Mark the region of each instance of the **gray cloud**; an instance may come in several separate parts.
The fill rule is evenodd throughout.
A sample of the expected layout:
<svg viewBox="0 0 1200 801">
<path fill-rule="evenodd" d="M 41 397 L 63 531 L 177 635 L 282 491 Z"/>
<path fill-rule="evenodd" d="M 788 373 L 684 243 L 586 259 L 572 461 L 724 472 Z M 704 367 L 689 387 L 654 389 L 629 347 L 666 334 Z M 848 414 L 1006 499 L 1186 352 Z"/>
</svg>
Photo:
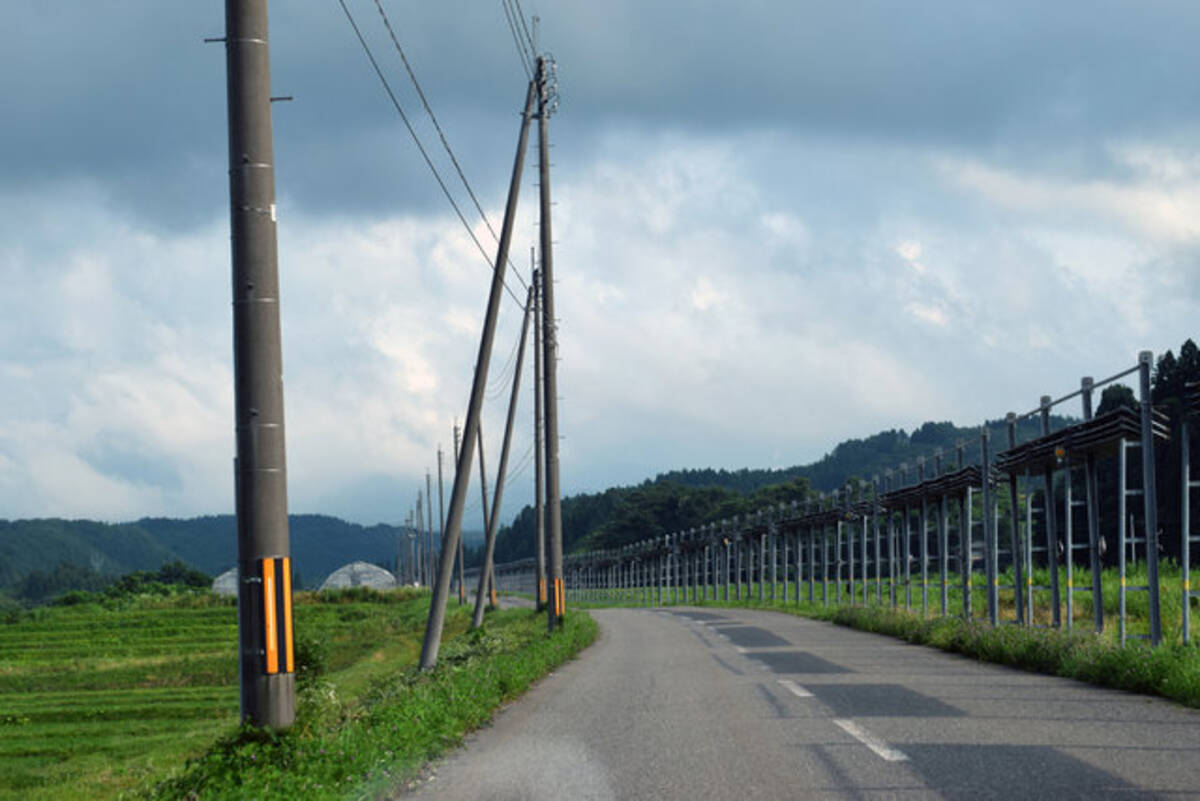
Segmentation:
<svg viewBox="0 0 1200 801">
<path fill-rule="evenodd" d="M 982 420 L 1074 386 L 1079 374 L 1122 368 L 1139 348 L 1173 348 L 1194 332 L 1200 187 L 1196 101 L 1182 76 L 1194 73 L 1198 11 L 1185 4 L 884 3 L 618 3 L 562 3 L 546 16 L 542 37 L 560 58 L 563 106 L 553 123 L 561 330 L 565 486 L 571 492 L 636 480 L 673 466 L 791 464 L 817 458 L 841 438 L 933 419 Z M 229 510 L 232 431 L 223 51 L 199 39 L 222 33 L 219 7 L 103 3 L 14 9 L 13 29 L 27 32 L 0 55 L 7 125 L 0 132 L 0 377 L 0 501 L 9 515 L 79 514 L 114 518 Z M 488 269 L 447 208 L 371 72 L 336 4 L 272 4 L 274 89 L 298 99 L 275 107 L 290 485 L 293 509 L 399 520 L 465 404 Z M 499 221 L 524 81 L 498 4 L 386 4 L 462 162 L 494 221 Z M 485 417 L 489 467 L 495 471 L 504 412 L 504 364 L 520 318 L 506 300 Z M 351 5 L 414 115 L 418 108 L 369 1 Z M 523 272 L 534 229 L 530 172 L 513 255 Z M 532 434 L 524 407 L 511 470 L 517 471 Z M 416 116 L 426 141 L 438 152 L 428 121 Z"/>
<path fill-rule="evenodd" d="M 1097 138 L 1194 128 L 1199 101 L 1181 76 L 1196 73 L 1200 11 L 1185 3 L 1052 4 L 1025 2 L 985 5 L 924 0 L 916 3 L 741 3 L 567 3 L 547 12 L 542 38 L 561 60 L 564 141 L 590 141 L 600 125 L 621 121 L 645 132 L 664 126 L 717 132 L 783 129 L 878 142 L 911 142 L 987 152 L 995 159 L 1090 172 L 1107 163 L 1097 155 Z M 194 227 L 220 214 L 225 195 L 224 60 L 221 46 L 200 43 L 224 27 L 219 8 L 139 3 L 19 7 L 11 24 L 25 35 L 6 47 L 0 90 L 8 112 L 0 140 L 0 165 L 10 185 L 27 187 L 78 176 L 101 181 L 112 201 L 160 225 Z M 308 212 L 440 209 L 443 202 L 389 105 L 336 4 L 274 4 L 272 20 L 274 86 L 298 101 L 276 109 L 280 193 Z M 410 56 L 479 189 L 495 204 L 502 195 L 524 81 L 498 4 L 459 3 L 388 7 Z M 371 2 L 350 3 L 408 110 L 419 119 L 418 106 Z"/>
</svg>

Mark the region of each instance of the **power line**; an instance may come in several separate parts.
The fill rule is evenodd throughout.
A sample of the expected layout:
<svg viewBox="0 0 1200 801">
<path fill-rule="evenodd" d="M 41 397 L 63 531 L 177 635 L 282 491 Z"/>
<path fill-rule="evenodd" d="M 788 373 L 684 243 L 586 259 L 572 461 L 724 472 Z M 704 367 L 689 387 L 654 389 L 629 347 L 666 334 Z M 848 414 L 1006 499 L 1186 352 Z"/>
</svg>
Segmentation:
<svg viewBox="0 0 1200 801">
<path fill-rule="evenodd" d="M 522 40 L 518 29 L 515 17 L 515 10 L 510 7 L 511 0 L 502 0 L 502 4 L 508 25 L 518 52 L 519 59 L 528 78 L 532 79 L 532 74 L 531 57 Z"/>
<path fill-rule="evenodd" d="M 476 245 L 488 266 L 495 271 L 496 267 L 478 239 L 446 185 L 416 133 L 408 117 L 404 111 L 354 18 L 344 0 L 337 0 L 352 27 L 361 46 L 385 89 L 392 103 L 446 198 L 451 205 L 472 240 Z M 524 309 L 524 303 L 505 282 L 504 287 L 513 301 Z"/>
<path fill-rule="evenodd" d="M 411 66 L 380 0 L 375 0 L 375 4 L 385 27 L 427 114 L 428 114 L 437 132 L 441 142 L 471 200 L 494 240 L 499 241 L 496 233 L 466 177 L 443 131 Z M 523 289 L 528 290 L 528 285 L 510 259 L 509 265 L 514 275 L 521 284 Z"/>
<path fill-rule="evenodd" d="M 489 382 L 489 386 L 487 390 L 487 395 L 488 399 L 495 399 L 511 387 L 512 373 L 515 363 L 520 342 L 519 337 L 514 343 L 510 351 L 507 361 L 496 376 L 494 380 Z"/>
<path fill-rule="evenodd" d="M 536 57 L 536 44 L 533 39 L 526 23 L 526 19 L 521 6 L 520 0 L 512 0 L 515 4 L 516 16 L 519 21 L 529 47 L 530 52 Z"/>
<path fill-rule="evenodd" d="M 506 484 L 514 484 L 516 478 L 520 478 L 528 468 L 532 461 L 534 443 L 532 441 L 516 466 L 506 473 Z"/>
</svg>

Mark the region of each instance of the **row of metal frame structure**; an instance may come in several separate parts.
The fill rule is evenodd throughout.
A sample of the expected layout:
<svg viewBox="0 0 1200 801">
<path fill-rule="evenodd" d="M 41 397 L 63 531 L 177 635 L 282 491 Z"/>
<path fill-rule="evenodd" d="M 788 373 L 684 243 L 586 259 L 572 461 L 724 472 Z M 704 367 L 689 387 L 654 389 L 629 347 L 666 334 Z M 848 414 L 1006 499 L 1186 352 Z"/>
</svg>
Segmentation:
<svg viewBox="0 0 1200 801">
<path fill-rule="evenodd" d="M 1097 383 L 1086 377 L 1078 390 L 1055 400 L 1046 395 L 1031 413 L 1007 415 L 1007 444 L 998 451 L 986 425 L 980 431 L 977 449 L 960 442 L 952 459 L 935 456 L 805 502 L 793 502 L 614 549 L 569 555 L 564 563 L 569 601 L 612 604 L 666 604 L 749 599 L 834 604 L 877 604 L 971 618 L 984 616 L 993 625 L 1073 627 L 1089 624 L 1098 633 L 1106 624 L 1101 574 L 1107 543 L 1101 535 L 1097 460 L 1116 458 L 1117 621 L 1120 641 L 1142 636 L 1157 645 L 1163 639 L 1158 561 L 1163 538 L 1178 534 L 1182 599 L 1181 639 L 1190 640 L 1190 599 L 1199 595 L 1190 585 L 1190 549 L 1200 537 L 1191 531 L 1190 501 L 1200 482 L 1191 480 L 1188 418 L 1200 418 L 1200 393 L 1192 387 L 1179 429 L 1171 433 L 1166 415 L 1150 405 L 1152 353 L 1142 352 L 1137 365 Z M 1157 505 L 1144 499 L 1167 496 L 1156 492 L 1154 450 L 1173 434 L 1180 437 L 1182 468 L 1180 531 L 1159 532 Z M 1096 388 L 1138 372 L 1140 404 L 1093 416 L 1091 399 Z M 503 592 L 532 592 L 537 580 L 532 559 L 496 566 L 496 583 Z M 1082 422 L 1052 432 L 1051 409 L 1078 396 L 1082 403 Z M 1134 632 L 1128 624 L 1127 601 L 1131 592 L 1145 594 L 1149 626 Z M 1041 435 L 1017 445 L 1017 422 L 1039 417 Z M 1144 561 L 1148 580 L 1143 584 L 1127 584 L 1128 566 Z M 978 460 L 966 461 L 970 449 Z"/>
</svg>

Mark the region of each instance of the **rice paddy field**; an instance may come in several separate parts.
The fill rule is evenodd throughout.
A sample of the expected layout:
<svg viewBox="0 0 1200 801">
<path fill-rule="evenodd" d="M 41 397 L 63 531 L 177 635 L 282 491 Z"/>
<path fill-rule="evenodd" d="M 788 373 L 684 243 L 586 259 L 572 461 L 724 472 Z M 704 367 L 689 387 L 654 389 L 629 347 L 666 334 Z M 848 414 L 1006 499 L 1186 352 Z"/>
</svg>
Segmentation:
<svg viewBox="0 0 1200 801">
<path fill-rule="evenodd" d="M 43 607 L 0 618 L 0 799 L 109 799 L 146 786 L 210 747 L 216 739 L 236 729 L 238 722 L 237 629 L 235 604 L 205 593 L 168 599 L 143 598 L 114 603 Z M 323 599 L 299 593 L 295 607 L 298 657 L 306 669 L 316 662 L 344 694 L 366 686 L 378 671 L 415 661 L 428 601 L 399 593 L 393 602 L 367 601 L 350 596 Z M 452 635 L 464 627 L 453 615 L 447 633 Z"/>
</svg>

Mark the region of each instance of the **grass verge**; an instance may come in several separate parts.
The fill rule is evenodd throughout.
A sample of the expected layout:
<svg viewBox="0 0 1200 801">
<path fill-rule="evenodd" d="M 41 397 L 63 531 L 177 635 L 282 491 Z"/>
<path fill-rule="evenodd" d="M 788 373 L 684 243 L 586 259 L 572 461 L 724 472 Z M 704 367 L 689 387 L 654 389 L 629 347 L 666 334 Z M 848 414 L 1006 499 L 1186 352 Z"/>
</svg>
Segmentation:
<svg viewBox="0 0 1200 801">
<path fill-rule="evenodd" d="M 306 682 L 299 695 L 297 725 L 281 734 L 244 728 L 219 740 L 206 754 L 190 761 L 179 774 L 152 788 L 147 797 L 170 799 L 224 799 L 301 797 L 306 799 L 383 798 L 414 777 L 424 763 L 460 743 L 465 734 L 488 721 L 497 707 L 522 693 L 535 681 L 594 641 L 598 627 L 587 614 L 569 614 L 563 627 L 547 636 L 544 617 L 523 609 L 490 612 L 486 628 L 463 634 L 444 644 L 436 670 L 421 673 L 412 663 L 373 675 L 359 696 L 346 699 L 332 682 L 319 679 Z"/>
<path fill-rule="evenodd" d="M 922 617 L 919 613 L 879 606 L 829 606 L 806 602 L 760 602 L 755 599 L 729 602 L 703 600 L 689 606 L 757 609 L 780 612 L 826 621 L 865 631 L 893 636 L 911 642 L 1021 669 L 1075 679 L 1116 689 L 1161 696 L 1191 707 L 1200 708 L 1200 648 L 1193 644 L 1165 644 L 1156 648 L 1135 640 L 1123 646 L 1111 638 L 1086 632 L 1004 625 L 994 628 L 984 621 L 950 617 Z"/>
</svg>

